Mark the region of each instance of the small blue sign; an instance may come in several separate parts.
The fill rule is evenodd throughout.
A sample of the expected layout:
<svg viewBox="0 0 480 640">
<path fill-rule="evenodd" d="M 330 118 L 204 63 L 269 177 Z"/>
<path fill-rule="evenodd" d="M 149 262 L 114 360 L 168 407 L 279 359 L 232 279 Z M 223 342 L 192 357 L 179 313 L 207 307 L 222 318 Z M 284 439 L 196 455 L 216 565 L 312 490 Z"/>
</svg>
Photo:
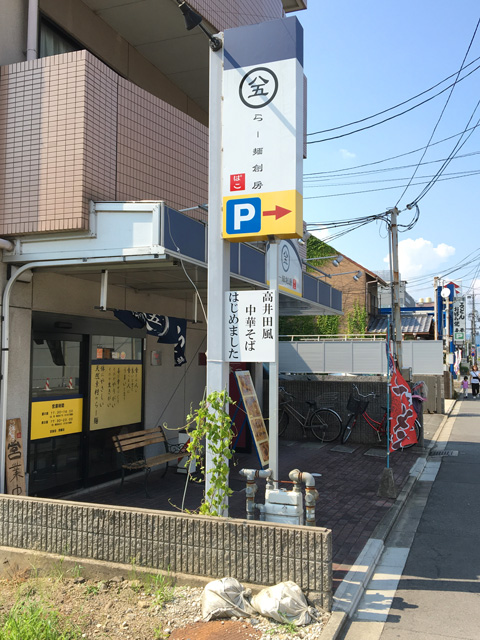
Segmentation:
<svg viewBox="0 0 480 640">
<path fill-rule="evenodd" d="M 226 231 L 228 235 L 241 234 L 247 234 L 260 232 L 262 219 L 261 204 L 261 199 L 257 197 L 245 199 L 236 199 L 228 200 L 226 204 Z"/>
</svg>

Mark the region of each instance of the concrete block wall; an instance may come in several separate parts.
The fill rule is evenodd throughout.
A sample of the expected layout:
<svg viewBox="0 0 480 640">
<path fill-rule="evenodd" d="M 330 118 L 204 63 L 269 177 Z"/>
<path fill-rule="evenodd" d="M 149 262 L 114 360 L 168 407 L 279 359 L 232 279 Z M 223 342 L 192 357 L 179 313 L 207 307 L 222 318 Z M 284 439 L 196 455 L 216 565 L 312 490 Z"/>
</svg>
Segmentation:
<svg viewBox="0 0 480 640">
<path fill-rule="evenodd" d="M 199 516 L 142 509 L 124 508 L 27 497 L 17 497 L 1 494 L 0 499 L 0 546 L 127 564 L 135 560 L 136 565 L 164 571 L 216 578 L 231 576 L 244 583 L 263 585 L 272 585 L 287 580 L 293 580 L 325 609 L 330 611 L 332 600 L 332 554 L 331 531 L 326 528 L 286 525 L 243 520 Z"/>
</svg>

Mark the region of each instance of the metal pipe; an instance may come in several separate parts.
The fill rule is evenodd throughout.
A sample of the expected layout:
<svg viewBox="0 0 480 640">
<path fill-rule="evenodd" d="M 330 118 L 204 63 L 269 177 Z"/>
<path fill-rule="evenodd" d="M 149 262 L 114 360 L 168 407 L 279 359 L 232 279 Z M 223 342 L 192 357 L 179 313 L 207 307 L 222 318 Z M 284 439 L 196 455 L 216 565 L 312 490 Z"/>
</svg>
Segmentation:
<svg viewBox="0 0 480 640">
<path fill-rule="evenodd" d="M 255 508 L 259 509 L 261 505 L 255 504 L 255 495 L 258 489 L 254 479 L 259 478 L 270 478 L 272 471 L 271 469 L 262 470 L 250 469 L 243 469 L 238 473 L 246 478 L 247 483 L 246 490 L 246 504 L 247 520 L 251 520 L 255 519 Z"/>
<path fill-rule="evenodd" d="M 7 282 L 3 294 L 2 321 L 1 352 L 1 370 L 2 376 L 0 382 L 0 493 L 5 493 L 5 453 L 7 414 L 8 380 L 9 373 L 8 369 L 10 321 L 10 296 L 12 288 L 17 279 L 27 270 L 42 267 L 48 267 L 74 265 L 81 265 L 85 264 L 84 258 L 77 260 L 44 261 L 29 263 L 19 267 Z"/>
<path fill-rule="evenodd" d="M 315 504 L 319 496 L 318 492 L 315 487 L 315 481 L 312 475 L 307 472 L 300 472 L 297 468 L 289 473 L 289 478 L 296 484 L 304 482 L 306 491 L 305 497 L 306 523 L 307 526 L 315 526 Z"/>
<path fill-rule="evenodd" d="M 29 0 L 28 6 L 27 37 L 27 46 L 26 57 L 27 61 L 38 59 L 37 45 L 38 47 L 38 0 Z"/>
<path fill-rule="evenodd" d="M 14 243 L 9 240 L 2 238 L 0 238 L 0 249 L 11 251 L 14 249 Z"/>
</svg>

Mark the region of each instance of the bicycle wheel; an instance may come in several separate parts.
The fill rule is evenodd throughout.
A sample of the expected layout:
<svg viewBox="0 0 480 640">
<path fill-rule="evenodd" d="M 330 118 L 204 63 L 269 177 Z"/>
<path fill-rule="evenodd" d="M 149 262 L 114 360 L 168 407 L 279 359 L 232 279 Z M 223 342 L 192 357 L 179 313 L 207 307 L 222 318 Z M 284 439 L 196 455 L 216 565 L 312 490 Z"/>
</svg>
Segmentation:
<svg viewBox="0 0 480 640">
<path fill-rule="evenodd" d="M 280 437 L 283 435 L 287 428 L 289 423 L 289 416 L 286 410 L 284 409 L 280 411 L 278 421 L 278 436 Z"/>
<path fill-rule="evenodd" d="M 308 428 L 312 430 L 313 435 L 322 442 L 332 442 L 340 435 L 342 424 L 341 420 L 337 413 L 330 409 L 325 408 L 314 411 Z"/>
<path fill-rule="evenodd" d="M 417 438 L 417 443 L 408 444 L 401 448 L 405 449 L 413 446 L 418 443 L 419 443 L 420 439 L 421 428 L 422 428 L 420 423 L 417 418 L 414 425 Z"/>
</svg>

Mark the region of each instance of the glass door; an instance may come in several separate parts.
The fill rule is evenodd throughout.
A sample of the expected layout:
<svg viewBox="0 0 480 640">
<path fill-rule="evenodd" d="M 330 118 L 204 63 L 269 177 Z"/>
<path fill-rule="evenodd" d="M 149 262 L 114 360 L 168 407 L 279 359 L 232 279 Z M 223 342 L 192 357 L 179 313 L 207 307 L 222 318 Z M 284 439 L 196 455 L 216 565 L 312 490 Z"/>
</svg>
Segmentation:
<svg viewBox="0 0 480 640">
<path fill-rule="evenodd" d="M 82 435 L 84 410 L 84 382 L 82 378 L 83 346 L 83 338 L 52 336 L 34 337 L 32 349 L 31 404 L 30 419 L 29 458 L 29 495 L 49 495 L 72 489 L 81 485 L 83 457 Z"/>
</svg>

